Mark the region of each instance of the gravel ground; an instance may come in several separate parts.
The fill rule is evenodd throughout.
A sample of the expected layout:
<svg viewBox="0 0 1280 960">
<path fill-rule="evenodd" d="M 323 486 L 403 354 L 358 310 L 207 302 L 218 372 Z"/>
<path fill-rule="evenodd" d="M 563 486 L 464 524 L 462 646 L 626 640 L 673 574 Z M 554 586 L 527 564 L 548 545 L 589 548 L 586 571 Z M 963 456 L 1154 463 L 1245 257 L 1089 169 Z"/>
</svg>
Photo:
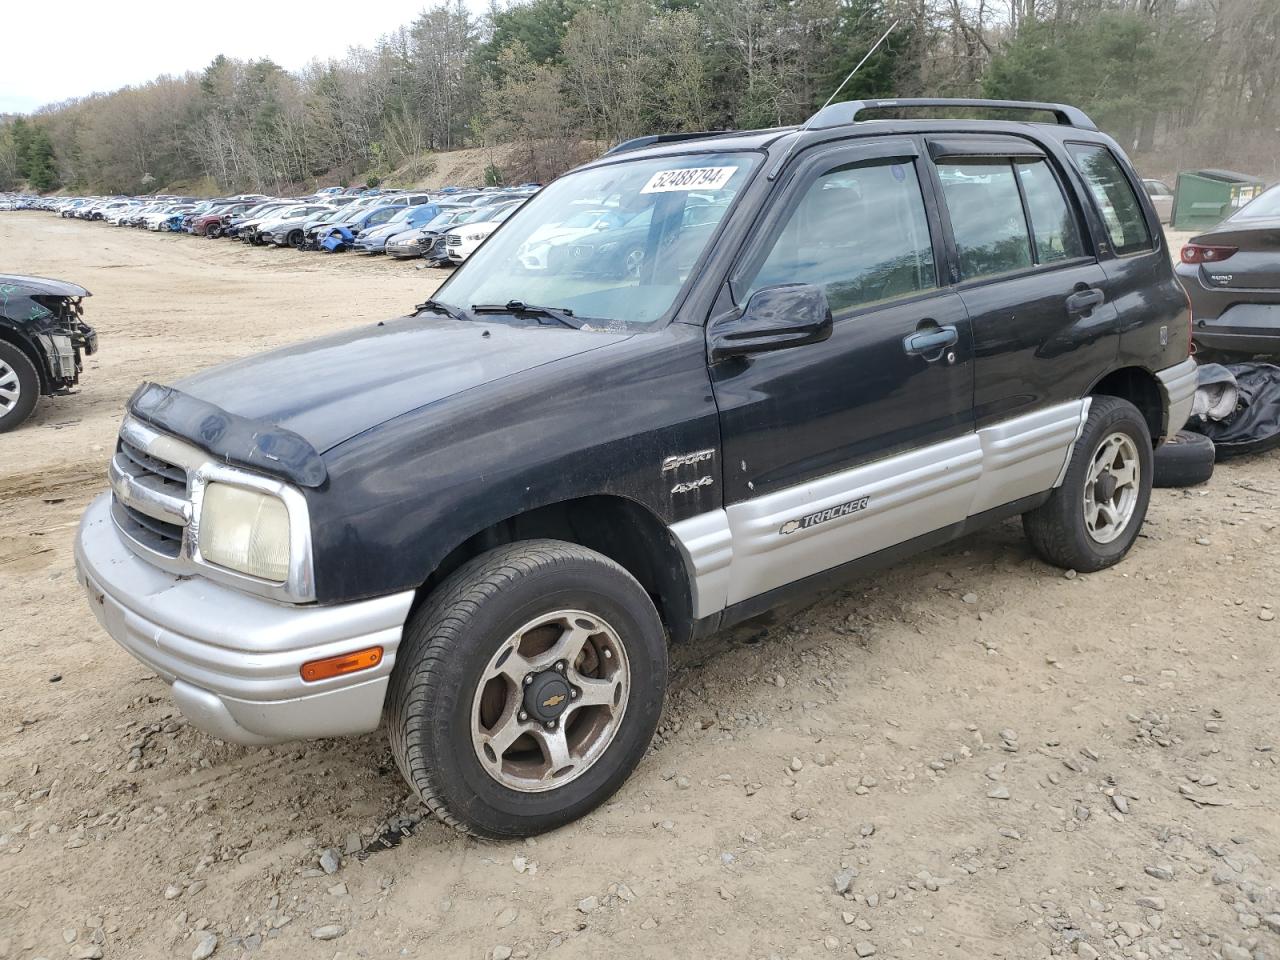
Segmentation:
<svg viewBox="0 0 1280 960">
<path fill-rule="evenodd" d="M 48 401 L 29 425 L 0 439 L 0 959 L 36 958 L 675 957 L 1080 958 L 1280 958 L 1280 720 L 1277 715 L 1280 485 L 1275 455 L 1226 463 L 1204 489 L 1155 492 L 1144 534 L 1124 564 L 1094 575 L 1068 576 L 1033 559 L 1013 522 L 674 653 L 671 698 L 652 752 L 612 802 L 577 824 L 525 844 L 477 844 L 425 818 L 395 772 L 383 736 L 261 749 L 231 747 L 193 731 L 173 708 L 162 683 L 104 636 L 73 579 L 71 537 L 80 511 L 105 484 L 105 466 L 126 397 L 143 378 L 165 381 L 230 357 L 399 314 L 431 292 L 440 274 L 378 260 L 300 254 L 109 228 L 31 213 L 0 215 L 3 269 L 73 279 L 94 291 L 86 316 L 102 333 L 79 395 Z"/>
</svg>

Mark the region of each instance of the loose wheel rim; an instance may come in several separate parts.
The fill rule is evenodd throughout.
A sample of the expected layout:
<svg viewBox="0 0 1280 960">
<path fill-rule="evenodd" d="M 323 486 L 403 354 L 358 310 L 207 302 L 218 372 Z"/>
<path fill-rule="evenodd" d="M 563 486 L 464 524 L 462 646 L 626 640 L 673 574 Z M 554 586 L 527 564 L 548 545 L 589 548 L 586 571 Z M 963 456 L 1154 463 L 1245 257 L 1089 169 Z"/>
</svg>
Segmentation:
<svg viewBox="0 0 1280 960">
<path fill-rule="evenodd" d="M 21 382 L 16 369 L 0 358 L 0 414 L 5 414 L 14 409 L 20 400 L 22 391 Z"/>
<path fill-rule="evenodd" d="M 1088 534 L 1096 543 L 1105 544 L 1113 542 L 1125 532 L 1134 514 L 1139 494 L 1141 465 L 1136 444 L 1127 434 L 1115 432 L 1103 439 L 1096 448 L 1090 461 L 1083 494 L 1085 528 Z"/>
<path fill-rule="evenodd" d="M 536 617 L 511 634 L 494 652 L 475 687 L 471 713 L 472 746 L 483 770 L 503 787 L 533 794 L 559 788 L 581 777 L 599 761 L 616 737 L 630 699 L 630 667 L 626 649 L 617 631 L 600 616 L 579 610 L 559 610 Z"/>
</svg>

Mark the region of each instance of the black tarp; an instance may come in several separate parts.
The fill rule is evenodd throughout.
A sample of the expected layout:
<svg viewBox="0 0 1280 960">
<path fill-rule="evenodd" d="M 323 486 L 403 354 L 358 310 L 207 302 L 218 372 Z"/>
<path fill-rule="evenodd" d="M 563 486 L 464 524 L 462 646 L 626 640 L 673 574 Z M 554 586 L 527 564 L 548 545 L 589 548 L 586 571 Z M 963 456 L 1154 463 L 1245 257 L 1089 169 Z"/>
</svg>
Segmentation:
<svg viewBox="0 0 1280 960">
<path fill-rule="evenodd" d="M 1216 459 L 1220 461 L 1238 455 L 1263 452 L 1280 446 L 1280 365 L 1250 362 L 1224 365 L 1235 378 L 1238 394 L 1235 410 L 1219 421 L 1194 415 L 1184 427 L 1208 436 L 1215 443 Z"/>
</svg>

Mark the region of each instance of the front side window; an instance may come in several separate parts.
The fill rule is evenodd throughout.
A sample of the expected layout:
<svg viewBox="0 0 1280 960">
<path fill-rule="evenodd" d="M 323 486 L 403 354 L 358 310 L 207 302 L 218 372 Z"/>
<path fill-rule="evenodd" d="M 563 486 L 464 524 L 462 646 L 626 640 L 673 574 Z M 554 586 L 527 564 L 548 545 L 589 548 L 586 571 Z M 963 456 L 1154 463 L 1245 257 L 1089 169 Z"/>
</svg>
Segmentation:
<svg viewBox="0 0 1280 960">
<path fill-rule="evenodd" d="M 1031 240 L 1012 163 L 1007 160 L 993 160 L 940 163 L 937 167 L 959 257 L 962 279 L 967 280 L 1029 268 L 1033 265 Z"/>
<path fill-rule="evenodd" d="M 434 299 L 465 311 L 476 305 L 502 305 L 515 301 L 569 312 L 589 326 L 648 325 L 659 321 L 668 312 L 734 200 L 760 161 L 758 153 L 689 154 L 622 161 L 566 174 L 526 201 L 439 290 Z M 490 206 L 479 219 L 494 215 Z"/>
<path fill-rule="evenodd" d="M 1071 143 L 1069 149 L 1103 216 L 1115 253 L 1121 255 L 1153 249 L 1153 244 L 1144 213 L 1134 190 L 1117 160 L 1106 147 L 1092 144 Z"/>
<path fill-rule="evenodd" d="M 834 312 L 877 304 L 935 288 L 937 281 L 931 239 L 920 186 L 913 162 L 900 160 L 878 160 L 838 166 L 817 177 L 801 195 L 750 282 L 734 289 L 737 301 L 744 304 L 752 292 L 765 287 L 804 282 L 822 287 Z"/>
</svg>

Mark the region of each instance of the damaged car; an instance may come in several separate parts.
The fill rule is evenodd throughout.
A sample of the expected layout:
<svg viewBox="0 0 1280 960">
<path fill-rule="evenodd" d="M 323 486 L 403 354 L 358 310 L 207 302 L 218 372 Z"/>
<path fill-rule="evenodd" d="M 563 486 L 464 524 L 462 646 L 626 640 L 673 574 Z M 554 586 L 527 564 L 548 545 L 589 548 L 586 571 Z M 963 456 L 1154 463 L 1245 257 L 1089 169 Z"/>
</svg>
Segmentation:
<svg viewBox="0 0 1280 960">
<path fill-rule="evenodd" d="M 65 395 L 78 383 L 84 357 L 97 351 L 97 335 L 83 320 L 83 299 L 91 295 L 86 289 L 70 282 L 28 276 L 0 275 L 0 433 L 15 429 L 32 414 L 40 396 Z"/>
</svg>

